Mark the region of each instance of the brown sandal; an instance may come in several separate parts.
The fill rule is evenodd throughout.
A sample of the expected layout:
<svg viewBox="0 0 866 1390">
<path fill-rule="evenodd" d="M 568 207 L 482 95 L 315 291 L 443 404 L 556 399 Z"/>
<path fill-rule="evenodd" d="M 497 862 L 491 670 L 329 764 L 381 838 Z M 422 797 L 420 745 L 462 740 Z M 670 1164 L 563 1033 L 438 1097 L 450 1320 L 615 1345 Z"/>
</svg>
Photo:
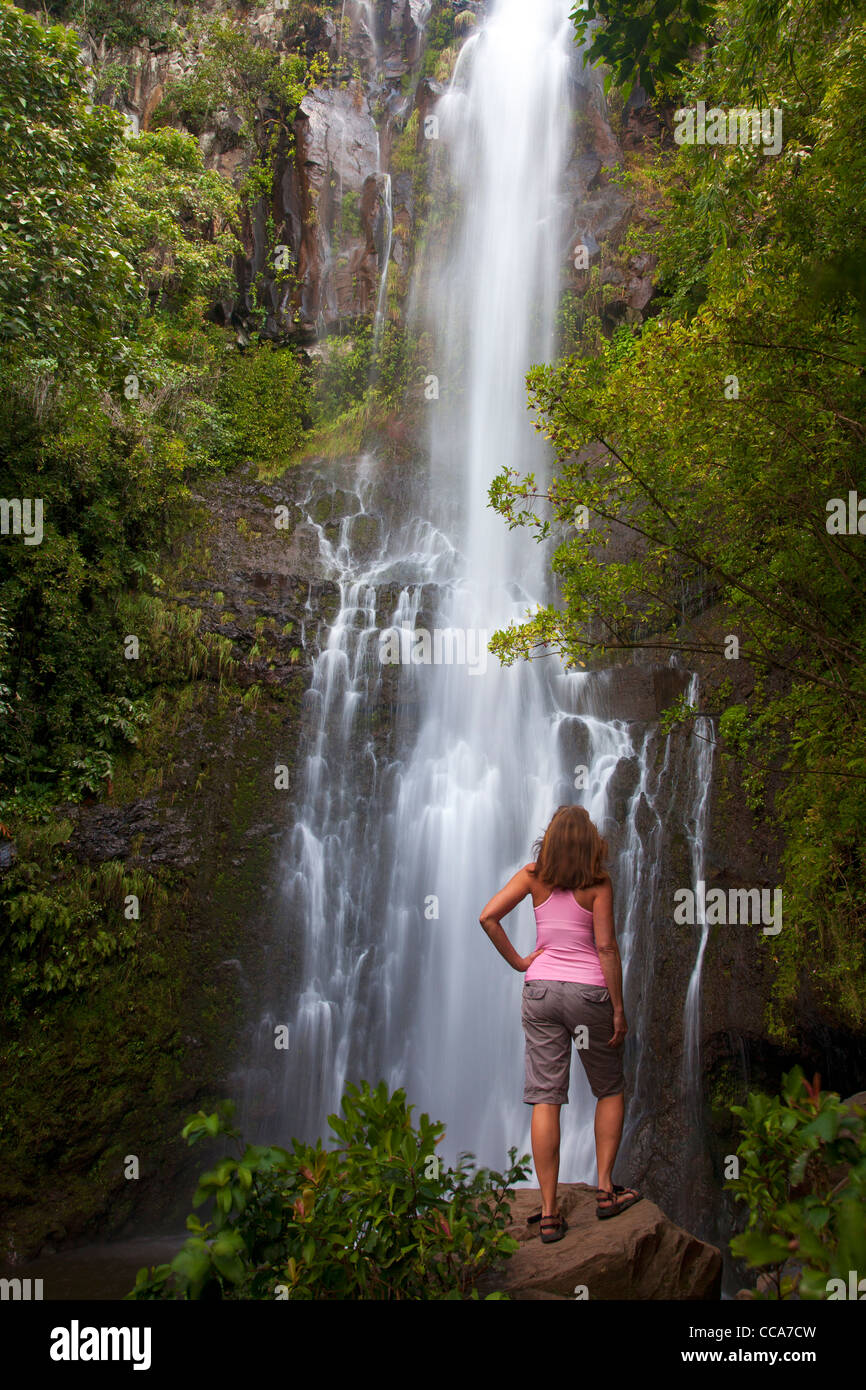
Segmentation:
<svg viewBox="0 0 866 1390">
<path fill-rule="evenodd" d="M 611 1190 L 597 1189 L 598 1193 L 596 1214 L 598 1219 L 608 1219 L 617 1215 L 642 1200 L 642 1196 L 637 1189 L 619 1186 L 614 1184 Z M 634 1194 L 628 1197 L 621 1201 L 622 1194 Z M 606 1209 L 602 1207 L 603 1202 Z"/>
<path fill-rule="evenodd" d="M 554 1215 L 540 1217 L 541 1233 L 541 1240 L 545 1243 L 551 1243 L 561 1240 L 568 1230 L 568 1224 L 560 1212 Z"/>
</svg>

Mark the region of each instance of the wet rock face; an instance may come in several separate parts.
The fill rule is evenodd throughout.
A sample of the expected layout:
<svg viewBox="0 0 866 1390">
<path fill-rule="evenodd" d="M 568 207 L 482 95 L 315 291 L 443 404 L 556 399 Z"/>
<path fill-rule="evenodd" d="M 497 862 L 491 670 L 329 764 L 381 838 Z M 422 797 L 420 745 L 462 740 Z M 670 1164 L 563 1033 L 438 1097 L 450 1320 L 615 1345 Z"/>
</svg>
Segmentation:
<svg viewBox="0 0 866 1390">
<path fill-rule="evenodd" d="M 375 170 L 378 158 L 378 136 L 366 93 L 360 83 L 354 82 L 346 89 L 316 88 L 305 97 L 300 108 L 299 159 L 307 168 L 310 187 L 321 189 L 326 173 L 330 170 L 344 191 L 360 192 L 371 170 Z"/>
<path fill-rule="evenodd" d="M 293 178 L 283 180 L 283 189 L 288 192 L 288 205 L 278 210 L 289 223 L 290 236 L 294 234 L 300 284 L 300 315 L 302 330 L 315 335 L 318 328 L 328 329 L 343 319 L 371 313 L 375 305 L 379 276 L 379 253 L 376 236 L 384 197 L 384 178 L 378 173 L 379 139 L 366 94 L 360 83 L 354 82 L 346 89 L 316 89 L 305 98 L 295 127 L 297 153 Z M 296 200 L 300 217 L 296 220 L 291 214 Z"/>
<path fill-rule="evenodd" d="M 404 3 L 348 7 L 346 33 L 338 36 L 336 19 L 307 7 L 293 24 L 285 8 L 273 1 L 256 16 L 249 16 L 244 26 L 252 41 L 275 49 L 326 53 L 346 84 L 314 88 L 303 101 L 290 138 L 283 139 L 274 154 L 272 192 L 244 217 L 242 232 L 244 251 L 236 266 L 238 293 L 233 301 L 220 306 L 223 318 L 245 324 L 252 314 L 250 287 L 258 276 L 258 300 L 266 305 L 265 334 L 274 338 L 298 337 L 308 343 L 341 322 L 370 314 L 375 306 L 384 249 L 385 176 L 381 169 L 379 133 L 371 111 L 370 92 L 375 87 L 381 98 L 399 94 L 399 82 L 420 54 L 424 4 Z M 121 63 L 127 67 L 128 85 L 113 99 L 135 135 L 150 129 L 170 82 L 195 70 L 196 55 L 152 47 L 147 40 L 129 49 L 110 49 L 87 38 L 81 56 L 94 70 L 95 93 L 100 65 Z M 239 187 L 260 153 L 255 141 L 242 137 L 239 113 L 218 108 L 198 137 L 206 166 Z M 277 273 L 276 254 L 280 245 L 289 249 L 298 285 L 288 292 Z M 374 80 L 377 63 L 398 62 L 388 87 L 350 77 L 356 65 Z M 385 48 L 380 52 L 372 30 L 381 31 Z"/>
<path fill-rule="evenodd" d="M 383 0 L 382 9 L 382 32 L 394 42 L 399 42 L 402 48 L 403 55 L 408 63 L 414 63 L 420 54 L 424 27 L 430 7 L 429 0 Z"/>
<path fill-rule="evenodd" d="M 613 263 L 630 223 L 642 213 L 611 179 L 608 171 L 623 164 L 624 157 L 661 132 L 661 126 L 644 97 L 639 111 L 627 106 L 622 141 L 614 134 L 601 91 L 587 83 L 585 74 L 575 74 L 575 104 L 578 121 L 578 137 L 565 175 L 564 194 L 570 200 L 569 237 L 562 286 L 582 295 L 590 286 L 589 267 L 601 265 L 601 283 L 619 286 L 620 294 L 602 309 L 602 322 L 609 331 L 620 322 L 639 323 L 653 296 L 655 259 L 647 255 L 633 257 L 623 264 Z M 586 247 L 587 262 L 583 269 L 576 255 L 578 247 Z"/>
<path fill-rule="evenodd" d="M 230 639 L 233 668 L 227 675 L 235 693 L 221 703 L 216 665 L 200 672 L 189 707 L 169 705 L 140 760 L 135 752 L 117 769 L 110 801 L 76 808 L 70 851 L 85 865 L 114 861 L 162 877 L 171 887 L 158 927 L 170 957 L 182 1028 L 178 1035 L 170 1009 L 167 1042 L 159 1035 L 150 1045 L 175 1048 L 179 1059 L 176 1075 L 155 1109 L 148 1077 L 111 1088 L 110 1122 L 80 1103 L 70 1132 L 90 1145 L 86 1168 L 123 1132 L 134 1150 L 156 1155 L 141 1183 L 128 1183 L 116 1164 L 104 1181 L 76 1184 L 78 1158 L 51 1185 L 51 1198 L 16 1217 L 3 1251 L 25 1259 L 49 1241 L 54 1245 L 164 1221 L 172 1214 L 180 1230 L 200 1163 L 175 1138 L 185 1120 L 201 1105 L 233 1091 L 232 1065 L 245 1057 L 243 1030 L 265 992 L 264 978 L 274 972 L 272 913 L 278 879 L 274 868 L 306 767 L 298 754 L 307 721 L 317 718 L 308 698 L 313 664 L 341 605 L 333 555 L 345 539 L 365 555 L 375 554 L 405 501 L 406 476 L 383 481 L 381 509 L 366 511 L 358 459 L 325 470 L 318 461 L 264 482 L 249 468 L 205 482 L 195 497 L 190 529 L 174 542 L 174 559 L 165 565 L 168 598 L 201 613 L 200 633 Z M 378 749 L 390 743 L 398 672 L 389 670 L 363 739 Z M 401 586 L 389 578 L 376 593 L 377 622 L 390 622 Z M 285 790 L 275 787 L 275 764 L 286 766 Z"/>
</svg>

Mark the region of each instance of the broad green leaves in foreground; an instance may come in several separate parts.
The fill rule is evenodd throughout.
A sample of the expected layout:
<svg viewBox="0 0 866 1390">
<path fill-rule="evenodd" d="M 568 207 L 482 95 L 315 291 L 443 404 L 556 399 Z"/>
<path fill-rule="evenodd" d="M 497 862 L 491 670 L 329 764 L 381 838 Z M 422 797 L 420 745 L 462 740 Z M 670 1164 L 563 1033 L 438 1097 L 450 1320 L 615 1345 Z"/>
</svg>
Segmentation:
<svg viewBox="0 0 866 1390">
<path fill-rule="evenodd" d="M 518 1248 L 506 1232 L 512 1186 L 528 1177 L 528 1155 L 518 1162 L 513 1148 L 507 1174 L 474 1169 L 470 1155 L 462 1155 L 456 1169 L 446 1168 L 435 1151 L 445 1131 L 423 1114 L 416 1129 L 402 1089 L 389 1094 L 383 1081 L 374 1089 L 364 1082 L 348 1086 L 341 1104 L 342 1114 L 329 1117 L 336 1145 L 329 1149 L 293 1141 L 293 1153 L 279 1147 L 240 1145 L 241 1158 L 224 1157 L 200 1177 L 193 1205 L 214 1202 L 209 1221 L 188 1217 L 191 1235 L 171 1264 L 140 1272 L 131 1298 L 377 1299 L 455 1299 L 477 1297 L 472 1288 L 479 1276 Z M 189 1144 L 223 1135 L 240 1140 L 230 1123 L 231 1108 L 227 1103 L 219 1113 L 196 1115 L 183 1130 Z"/>
<path fill-rule="evenodd" d="M 852 1113 L 835 1093 L 820 1091 L 817 1077 L 811 1086 L 798 1066 L 784 1077 L 781 1098 L 753 1092 L 744 1106 L 731 1106 L 743 1126 L 738 1152 L 741 1176 L 725 1184 L 748 1209 L 747 1229 L 731 1241 L 731 1253 L 770 1276 L 766 1297 L 816 1299 L 848 1295 L 850 1274 L 862 1279 L 866 1265 L 866 1112 L 861 1108 Z"/>
</svg>

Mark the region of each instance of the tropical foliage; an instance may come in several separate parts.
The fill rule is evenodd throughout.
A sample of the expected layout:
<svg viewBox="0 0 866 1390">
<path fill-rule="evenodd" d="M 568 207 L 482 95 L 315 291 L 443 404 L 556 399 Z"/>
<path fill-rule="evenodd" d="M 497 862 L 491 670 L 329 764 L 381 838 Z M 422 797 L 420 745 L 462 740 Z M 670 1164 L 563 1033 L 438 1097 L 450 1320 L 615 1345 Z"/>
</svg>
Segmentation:
<svg viewBox="0 0 866 1390">
<path fill-rule="evenodd" d="M 349 1084 L 341 1103 L 342 1114 L 328 1117 L 336 1143 L 330 1148 L 293 1141 L 293 1152 L 273 1146 L 244 1145 L 231 1123 L 232 1107 L 226 1101 L 218 1112 L 194 1116 L 182 1131 L 189 1144 L 223 1135 L 237 1142 L 239 1157 L 225 1156 L 201 1176 L 192 1204 L 213 1203 L 207 1222 L 192 1214 L 186 1224 L 192 1233 L 172 1263 L 140 1271 L 131 1298 L 242 1298 L 304 1300 L 345 1299 L 413 1300 L 478 1298 L 474 1283 L 519 1246 L 506 1232 L 513 1186 L 528 1177 L 528 1155 L 516 1162 L 516 1149 L 509 1150 L 510 1166 L 505 1174 L 475 1168 L 470 1155 L 462 1155 L 456 1168 L 446 1168 L 435 1151 L 445 1128 L 422 1113 L 416 1129 L 402 1089 L 390 1095 L 384 1081 L 375 1086 Z"/>
<path fill-rule="evenodd" d="M 765 1275 L 758 1297 L 814 1299 L 862 1298 L 859 1292 L 850 1293 L 851 1273 L 857 1282 L 866 1268 L 866 1223 L 863 1218 L 866 1201 L 866 1110 L 845 1107 L 836 1093 L 821 1091 L 818 1076 L 809 1084 L 798 1066 L 783 1077 L 782 1096 L 751 1093 L 746 1105 L 730 1107 L 741 1120 L 742 1136 L 737 1152 L 742 1166 L 738 1177 L 725 1184 L 749 1210 L 745 1231 L 730 1242 L 731 1253 Z"/>
<path fill-rule="evenodd" d="M 140 703 L 159 673 L 127 658 L 124 638 L 149 634 L 149 608 L 132 615 L 117 596 L 147 590 L 159 548 L 181 523 L 190 476 L 268 454 L 287 459 L 309 421 L 306 374 L 293 352 L 251 347 L 241 360 L 234 342 L 213 320 L 213 305 L 234 292 L 233 258 L 239 251 L 239 197 L 226 180 L 205 169 L 197 140 L 170 127 L 130 138 L 125 120 L 113 110 L 90 102 L 75 33 L 59 25 L 46 29 L 33 17 L 4 0 L 0 4 L 0 117 L 5 152 L 0 173 L 0 450 L 4 459 L 4 496 L 40 505 L 43 535 L 34 545 L 10 533 L 0 549 L 0 673 L 8 714 L 0 731 L 0 775 L 7 797 L 37 799 L 50 785 L 75 798 L 104 788 L 117 750 L 136 738 L 136 726 L 146 714 Z"/>
</svg>

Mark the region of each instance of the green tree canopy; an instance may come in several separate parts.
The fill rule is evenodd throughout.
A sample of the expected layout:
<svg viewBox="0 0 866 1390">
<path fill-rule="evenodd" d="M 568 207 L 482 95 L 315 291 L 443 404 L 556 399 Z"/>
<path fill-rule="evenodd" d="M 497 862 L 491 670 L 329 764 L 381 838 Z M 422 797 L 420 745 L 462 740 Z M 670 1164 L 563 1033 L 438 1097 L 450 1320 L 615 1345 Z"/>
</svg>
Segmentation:
<svg viewBox="0 0 866 1390">
<path fill-rule="evenodd" d="M 183 491 L 187 467 L 215 462 L 225 431 L 209 385 L 224 356 L 221 334 L 208 320 L 212 302 L 232 286 L 237 196 L 225 181 L 205 170 L 197 141 L 171 129 L 130 139 L 124 118 L 105 107 L 90 107 L 76 36 L 59 25 L 48 28 L 6 0 L 0 0 L 0 235 L 0 451 L 4 459 L 4 497 L 40 501 L 44 534 L 37 545 L 4 535 L 0 559 L 0 597 L 7 633 L 0 656 L 8 710 L 0 735 L 6 784 L 49 781 L 97 748 L 99 768 L 111 768 L 107 750 L 116 737 L 135 736 L 131 704 L 142 692 L 131 664 L 124 662 L 114 596 L 142 572 L 142 555 L 156 547 Z"/>
</svg>

